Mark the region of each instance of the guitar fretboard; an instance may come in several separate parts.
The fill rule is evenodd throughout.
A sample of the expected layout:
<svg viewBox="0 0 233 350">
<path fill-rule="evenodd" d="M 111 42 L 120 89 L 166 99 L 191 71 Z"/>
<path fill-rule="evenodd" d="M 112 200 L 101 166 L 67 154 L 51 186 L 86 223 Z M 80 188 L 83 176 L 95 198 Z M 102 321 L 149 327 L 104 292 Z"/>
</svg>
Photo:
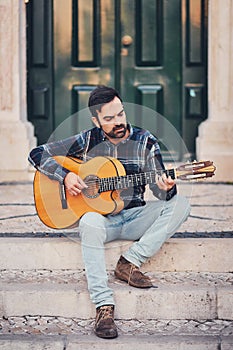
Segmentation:
<svg viewBox="0 0 233 350">
<path fill-rule="evenodd" d="M 124 189 L 127 188 L 137 186 L 150 184 L 155 183 L 156 179 L 156 175 L 162 175 L 162 173 L 166 173 L 167 176 L 171 176 L 171 178 L 175 179 L 175 173 L 174 169 L 168 169 L 170 170 L 152 171 L 141 173 L 128 175 L 116 177 L 100 178 L 99 181 L 99 193 L 107 191 Z"/>
</svg>

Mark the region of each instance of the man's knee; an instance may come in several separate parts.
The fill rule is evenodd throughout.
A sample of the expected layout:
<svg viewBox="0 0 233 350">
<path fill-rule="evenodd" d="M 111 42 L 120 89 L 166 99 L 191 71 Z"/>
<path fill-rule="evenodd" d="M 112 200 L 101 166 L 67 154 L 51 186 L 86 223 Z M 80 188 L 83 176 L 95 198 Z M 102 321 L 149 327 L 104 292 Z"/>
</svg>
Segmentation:
<svg viewBox="0 0 233 350">
<path fill-rule="evenodd" d="M 189 215 L 191 210 L 191 206 L 189 200 L 185 197 L 180 195 L 176 195 L 178 196 L 178 205 L 184 214 L 184 215 L 188 216 Z"/>
<path fill-rule="evenodd" d="M 79 226 L 88 226 L 93 228 L 102 228 L 104 227 L 104 223 L 105 219 L 104 216 L 96 212 L 86 212 L 81 218 L 79 224 Z"/>
<path fill-rule="evenodd" d="M 95 212 L 87 212 L 89 213 L 84 214 L 80 220 L 79 225 L 79 229 L 80 235 L 82 242 L 91 243 L 104 242 L 106 238 L 106 231 L 104 223 L 105 218 L 100 214 Z"/>
<path fill-rule="evenodd" d="M 178 194 L 172 199 L 174 208 L 175 216 L 178 215 L 183 218 L 183 221 L 185 221 L 188 217 L 190 213 L 191 208 L 189 200 L 185 197 L 181 195 Z"/>
</svg>

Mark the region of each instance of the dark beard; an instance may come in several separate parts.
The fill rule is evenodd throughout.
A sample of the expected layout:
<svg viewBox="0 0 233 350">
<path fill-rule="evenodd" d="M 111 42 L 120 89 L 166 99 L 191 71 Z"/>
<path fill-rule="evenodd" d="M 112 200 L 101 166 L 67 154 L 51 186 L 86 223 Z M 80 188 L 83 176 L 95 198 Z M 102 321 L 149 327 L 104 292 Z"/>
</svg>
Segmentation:
<svg viewBox="0 0 233 350">
<path fill-rule="evenodd" d="M 108 133 L 104 132 L 109 138 L 113 138 L 116 139 L 121 138 L 125 136 L 127 130 L 127 126 L 123 124 L 122 124 L 118 126 L 116 126 Z M 115 133 L 117 132 L 117 130 L 121 129 L 124 128 L 124 130 L 119 133 Z"/>
</svg>

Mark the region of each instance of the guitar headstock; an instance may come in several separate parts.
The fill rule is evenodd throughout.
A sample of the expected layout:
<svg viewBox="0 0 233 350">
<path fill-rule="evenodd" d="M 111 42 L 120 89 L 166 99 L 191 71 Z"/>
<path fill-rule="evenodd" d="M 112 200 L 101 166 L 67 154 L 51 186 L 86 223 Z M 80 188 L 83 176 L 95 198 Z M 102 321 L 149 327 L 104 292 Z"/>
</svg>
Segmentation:
<svg viewBox="0 0 233 350">
<path fill-rule="evenodd" d="M 175 169 L 176 178 L 183 180 L 192 180 L 208 178 L 214 176 L 214 173 L 216 169 L 212 161 L 195 161 L 193 162 L 184 164 Z"/>
</svg>

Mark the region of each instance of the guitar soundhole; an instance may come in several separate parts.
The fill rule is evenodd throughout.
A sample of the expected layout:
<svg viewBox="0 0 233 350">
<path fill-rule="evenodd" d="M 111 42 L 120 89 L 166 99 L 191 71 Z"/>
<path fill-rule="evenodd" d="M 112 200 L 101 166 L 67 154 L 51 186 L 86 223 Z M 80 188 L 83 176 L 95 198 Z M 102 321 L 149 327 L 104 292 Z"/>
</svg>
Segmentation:
<svg viewBox="0 0 233 350">
<path fill-rule="evenodd" d="M 83 191 L 84 195 L 88 198 L 97 198 L 99 195 L 99 178 L 95 175 L 88 175 L 84 180 L 84 181 L 88 187 L 89 188 L 84 189 Z"/>
</svg>

